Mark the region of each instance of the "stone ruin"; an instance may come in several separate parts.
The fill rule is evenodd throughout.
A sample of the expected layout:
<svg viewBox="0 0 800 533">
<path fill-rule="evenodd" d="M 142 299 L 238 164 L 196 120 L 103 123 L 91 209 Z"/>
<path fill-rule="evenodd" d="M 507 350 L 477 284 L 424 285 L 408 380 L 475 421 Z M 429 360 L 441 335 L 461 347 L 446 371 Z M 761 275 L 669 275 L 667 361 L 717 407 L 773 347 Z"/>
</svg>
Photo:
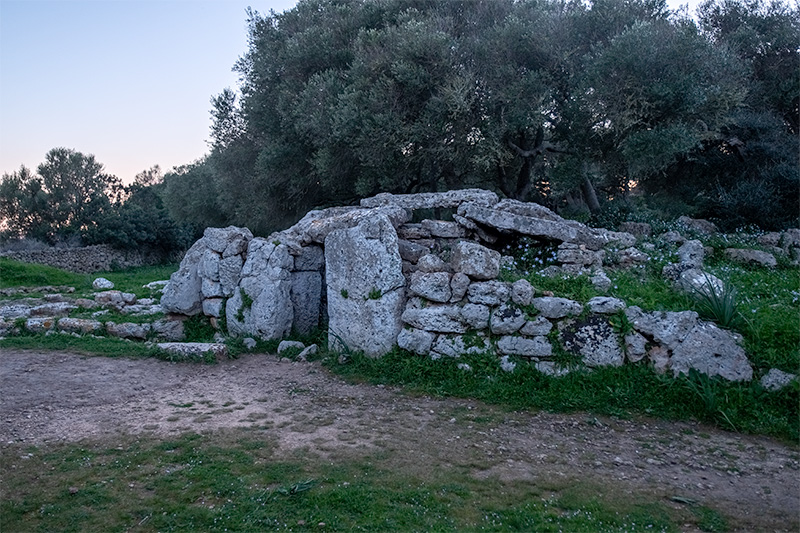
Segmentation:
<svg viewBox="0 0 800 533">
<path fill-rule="evenodd" d="M 557 246 L 558 265 L 549 267 L 550 273 L 587 273 L 601 292 L 611 287 L 603 268 L 606 251 L 611 249 L 620 265 L 634 265 L 647 260 L 647 254 L 635 247 L 636 237 L 631 233 L 596 229 L 565 219 L 539 204 L 500 199 L 492 192 L 474 189 L 406 195 L 381 194 L 361 201 L 360 205 L 312 211 L 290 228 L 260 239 L 244 228 L 208 228 L 202 238 L 193 245 L 165 288 L 161 302 L 165 312 L 181 315 L 205 314 L 218 327 L 224 325 L 230 335 L 270 340 L 327 326 L 329 346 L 361 351 L 376 358 L 397 347 L 434 358 L 455 357 L 475 351 L 496 353 L 504 369 L 514 369 L 510 356 L 530 359 L 541 372 L 557 375 L 565 371 L 554 363 L 554 343 L 579 357 L 584 367 L 615 366 L 647 359 L 658 372 L 688 373 L 690 369 L 736 381 L 752 380 L 753 370 L 741 345 L 740 336 L 699 319 L 696 312 L 645 312 L 613 297 L 595 297 L 585 304 L 551 295 L 539 295 L 525 278 L 511 283 L 500 279 L 505 259 L 496 248 L 511 236 L 526 236 Z M 703 244 L 684 240 L 679 251 L 680 262 L 665 268 L 665 275 L 701 291 L 720 281 L 702 272 Z M 415 211 L 452 213 L 452 221 L 426 219 L 411 223 Z M 614 327 L 624 314 L 629 328 Z"/>
</svg>

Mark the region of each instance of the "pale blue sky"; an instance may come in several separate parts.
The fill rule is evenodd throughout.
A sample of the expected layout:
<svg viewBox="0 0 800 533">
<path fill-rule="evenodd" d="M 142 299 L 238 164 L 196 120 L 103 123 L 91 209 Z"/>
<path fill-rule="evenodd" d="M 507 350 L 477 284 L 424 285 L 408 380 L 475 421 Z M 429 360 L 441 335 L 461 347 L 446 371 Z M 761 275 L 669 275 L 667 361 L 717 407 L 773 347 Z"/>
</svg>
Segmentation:
<svg viewBox="0 0 800 533">
<path fill-rule="evenodd" d="M 137 173 L 158 163 L 164 171 L 199 159 L 207 152 L 210 122 L 210 99 L 226 87 L 237 88 L 237 75 L 230 70 L 238 58 L 247 51 L 246 7 L 266 14 L 271 9 L 280 12 L 293 7 L 297 0 L 0 0 L 0 173 L 15 172 L 22 164 L 34 170 L 51 148 L 64 147 L 95 155 L 110 173 L 129 183 Z M 687 1 L 668 0 L 676 8 Z"/>
</svg>

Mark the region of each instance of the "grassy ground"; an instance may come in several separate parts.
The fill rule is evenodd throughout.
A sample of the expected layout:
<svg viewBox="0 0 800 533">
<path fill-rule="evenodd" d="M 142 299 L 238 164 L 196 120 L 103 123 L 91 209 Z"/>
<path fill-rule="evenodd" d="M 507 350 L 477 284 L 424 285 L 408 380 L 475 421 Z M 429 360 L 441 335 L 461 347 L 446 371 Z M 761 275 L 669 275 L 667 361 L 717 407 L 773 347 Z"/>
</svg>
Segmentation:
<svg viewBox="0 0 800 533">
<path fill-rule="evenodd" d="M 723 516 L 705 506 L 670 507 L 661 497 L 640 495 L 635 502 L 620 493 L 573 478 L 532 482 L 475 479 L 465 467 L 431 469 L 399 468 L 395 457 L 378 453 L 328 461 L 305 451 L 301 457 L 277 457 L 269 440 L 240 431 L 209 436 L 188 434 L 166 442 L 146 439 L 122 441 L 112 447 L 101 445 L 50 445 L 45 447 L 3 448 L 0 457 L 7 470 L 0 484 L 4 497 L 0 507 L 3 531 L 316 531 L 557 531 L 585 532 L 606 531 L 679 531 L 687 521 L 705 531 L 724 531 L 728 527 Z"/>
</svg>

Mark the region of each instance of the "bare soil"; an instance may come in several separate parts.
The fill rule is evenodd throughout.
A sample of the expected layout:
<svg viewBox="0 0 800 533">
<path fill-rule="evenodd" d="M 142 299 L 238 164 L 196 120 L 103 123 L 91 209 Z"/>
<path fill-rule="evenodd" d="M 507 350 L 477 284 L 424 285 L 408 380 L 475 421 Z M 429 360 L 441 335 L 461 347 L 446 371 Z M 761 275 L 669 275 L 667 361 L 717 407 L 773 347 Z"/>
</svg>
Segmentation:
<svg viewBox="0 0 800 533">
<path fill-rule="evenodd" d="M 397 458 L 398 467 L 423 470 L 467 467 L 476 478 L 497 477 L 508 481 L 566 483 L 575 480 L 632 498 L 643 495 L 680 507 L 672 498 L 688 498 L 724 513 L 738 531 L 800 531 L 800 455 L 797 448 L 765 437 L 742 435 L 692 423 L 644 419 L 624 420 L 577 413 L 511 412 L 473 400 L 418 397 L 388 387 L 346 383 L 315 363 L 291 363 L 270 355 L 251 355 L 213 365 L 168 363 L 150 359 L 114 359 L 65 353 L 6 350 L 0 355 L 0 446 L 87 441 L 112 442 L 129 435 L 159 438 L 186 432 L 204 433 L 242 429 L 261 432 L 277 443 L 280 452 L 313 454 L 333 459 L 347 455 L 380 452 Z"/>
</svg>

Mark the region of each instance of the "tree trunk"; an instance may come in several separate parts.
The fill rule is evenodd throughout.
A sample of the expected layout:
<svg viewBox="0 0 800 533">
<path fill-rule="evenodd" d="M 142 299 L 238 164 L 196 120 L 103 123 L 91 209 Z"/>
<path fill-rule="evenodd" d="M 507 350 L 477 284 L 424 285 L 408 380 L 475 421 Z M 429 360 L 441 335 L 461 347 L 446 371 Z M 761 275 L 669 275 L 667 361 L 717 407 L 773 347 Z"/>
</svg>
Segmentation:
<svg viewBox="0 0 800 533">
<path fill-rule="evenodd" d="M 588 176 L 588 172 L 584 169 L 584 176 L 581 185 L 581 190 L 587 205 L 592 213 L 597 213 L 600 209 L 600 205 L 594 188 Z"/>
</svg>

